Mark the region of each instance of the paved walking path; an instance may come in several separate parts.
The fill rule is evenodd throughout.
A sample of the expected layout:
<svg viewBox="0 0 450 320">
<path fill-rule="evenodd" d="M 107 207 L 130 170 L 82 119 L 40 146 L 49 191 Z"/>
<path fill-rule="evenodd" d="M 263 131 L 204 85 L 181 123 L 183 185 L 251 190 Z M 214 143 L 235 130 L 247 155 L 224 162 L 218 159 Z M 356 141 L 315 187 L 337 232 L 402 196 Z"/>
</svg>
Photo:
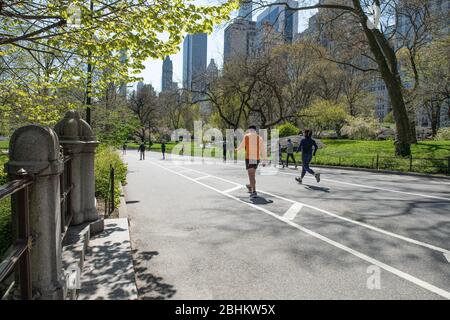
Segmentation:
<svg viewBox="0 0 450 320">
<path fill-rule="evenodd" d="M 78 300 L 132 300 L 137 299 L 137 292 L 130 243 L 128 224 L 127 219 L 106 219 L 104 231 L 90 240 L 89 247 L 81 278 L 81 288 Z"/>
<path fill-rule="evenodd" d="M 441 299 L 450 298 L 450 242 L 450 181 L 430 178 L 401 176 L 328 169 L 322 169 L 322 182 L 318 185 L 312 177 L 306 177 L 303 186 L 293 180 L 298 171 L 286 168 L 271 176 L 264 170 L 256 177 L 260 198 L 250 201 L 244 185 L 247 179 L 243 164 L 208 164 L 197 161 L 193 163 L 186 157 L 163 161 L 158 153 L 148 153 L 146 161 L 139 161 L 137 153 L 129 153 L 125 158 L 129 166 L 127 193 L 127 206 L 135 263 L 138 291 L 141 298 L 156 299 Z"/>
</svg>

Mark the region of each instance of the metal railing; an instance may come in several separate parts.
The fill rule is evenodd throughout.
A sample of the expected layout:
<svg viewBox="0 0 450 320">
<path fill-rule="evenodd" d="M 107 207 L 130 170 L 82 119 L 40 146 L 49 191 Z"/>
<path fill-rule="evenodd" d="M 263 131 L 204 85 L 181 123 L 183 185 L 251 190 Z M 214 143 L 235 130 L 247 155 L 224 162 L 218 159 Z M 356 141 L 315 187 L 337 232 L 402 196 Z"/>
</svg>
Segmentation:
<svg viewBox="0 0 450 320">
<path fill-rule="evenodd" d="M 322 155 L 318 153 L 318 154 L 314 159 L 315 164 L 324 165 L 330 165 L 346 167 L 352 167 L 365 168 L 379 170 L 385 170 L 405 172 L 415 172 L 435 174 L 443 174 L 450 175 L 450 157 L 444 158 L 417 158 L 412 156 L 403 158 L 399 157 L 385 156 L 377 154 L 371 155 L 360 155 L 354 154 L 350 155 L 342 154 L 326 154 Z"/>
<path fill-rule="evenodd" d="M 73 214 L 71 208 L 71 194 L 74 187 L 72 180 L 72 156 L 66 155 L 64 158 L 64 169 L 60 176 L 60 191 L 61 221 L 61 227 L 62 241 L 66 234 L 68 228 L 73 218 Z"/>
<path fill-rule="evenodd" d="M 108 190 L 107 194 L 105 198 L 105 217 L 110 215 L 115 209 L 115 201 L 114 203 L 115 195 L 115 169 L 110 164 L 110 170 L 109 179 Z"/>
<path fill-rule="evenodd" d="M 0 283 L 3 283 L 11 274 L 16 268 L 20 285 L 21 298 L 25 300 L 32 299 L 31 273 L 30 256 L 30 252 L 32 244 L 32 238 L 30 233 L 29 214 L 29 187 L 33 182 L 32 178 L 22 169 L 17 172 L 15 179 L 0 187 L 0 201 L 9 196 L 16 194 L 17 198 L 18 229 L 17 238 L 5 257 L 0 263 Z M 12 281 L 1 298 L 3 299 L 8 295 L 10 290 L 14 287 L 16 281 Z"/>
<path fill-rule="evenodd" d="M 0 187 L 0 201 L 17 193 L 15 201 L 18 219 L 17 223 L 18 231 L 17 238 L 14 243 L 7 252 L 6 256 L 0 263 L 0 283 L 4 283 L 11 275 L 15 269 L 18 274 L 20 284 L 21 298 L 25 300 L 32 300 L 31 276 L 30 253 L 32 242 L 32 238 L 30 234 L 29 213 L 29 188 L 33 183 L 33 179 L 22 169 L 17 172 L 15 179 Z M 64 169 L 60 175 L 61 232 L 61 241 L 63 241 L 72 220 L 73 214 L 71 208 L 71 194 L 74 187 L 72 180 L 72 156 L 66 154 L 63 161 L 64 163 Z M 1 298 L 3 300 L 8 296 L 11 290 L 15 285 L 15 281 L 11 281 Z M 18 265 L 18 270 L 15 266 Z"/>
</svg>

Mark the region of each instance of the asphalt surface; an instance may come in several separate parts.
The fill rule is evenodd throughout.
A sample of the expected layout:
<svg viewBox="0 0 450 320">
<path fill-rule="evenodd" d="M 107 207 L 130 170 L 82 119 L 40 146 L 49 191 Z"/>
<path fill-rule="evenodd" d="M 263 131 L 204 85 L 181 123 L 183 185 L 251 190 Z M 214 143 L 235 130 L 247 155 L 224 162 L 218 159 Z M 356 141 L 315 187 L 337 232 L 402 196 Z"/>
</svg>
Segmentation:
<svg viewBox="0 0 450 320">
<path fill-rule="evenodd" d="M 450 299 L 450 180 L 327 169 L 319 169 L 323 180 L 318 184 L 312 176 L 307 176 L 302 186 L 293 179 L 301 170 L 266 168 L 260 169 L 257 178 L 258 198 L 251 201 L 244 185 L 248 181 L 243 163 L 204 162 L 186 157 L 177 157 L 162 161 L 159 153 L 147 153 L 146 161 L 139 161 L 137 151 L 129 151 L 125 158 L 129 165 L 128 184 L 125 189 L 139 295 L 145 299 Z"/>
</svg>

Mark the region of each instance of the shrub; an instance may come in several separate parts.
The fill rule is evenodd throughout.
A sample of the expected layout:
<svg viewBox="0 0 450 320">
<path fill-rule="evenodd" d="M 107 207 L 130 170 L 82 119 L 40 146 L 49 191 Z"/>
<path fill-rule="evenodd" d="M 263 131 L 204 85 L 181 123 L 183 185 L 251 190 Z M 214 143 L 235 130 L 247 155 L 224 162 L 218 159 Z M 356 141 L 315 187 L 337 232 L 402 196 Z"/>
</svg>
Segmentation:
<svg viewBox="0 0 450 320">
<path fill-rule="evenodd" d="M 4 254 L 11 244 L 12 240 L 11 219 L 11 212 L 10 197 L 0 201 L 0 258 Z M 7 181 L 7 177 L 4 171 L 4 164 L 7 160 L 7 157 L 0 157 L 0 185 L 4 185 Z"/>
<path fill-rule="evenodd" d="M 277 127 L 277 128 L 279 131 L 279 138 L 291 136 L 299 134 L 299 129 L 294 124 L 287 122 Z"/>
<path fill-rule="evenodd" d="M 310 106 L 303 111 L 303 115 L 302 120 L 303 124 L 313 130 L 314 134 L 317 136 L 321 136 L 322 132 L 327 129 L 331 130 L 335 130 L 337 134 L 339 133 L 341 128 L 344 124 L 348 114 L 344 105 L 340 103 L 336 103 L 332 101 L 324 100 L 317 100 Z"/>
<path fill-rule="evenodd" d="M 450 127 L 446 127 L 448 128 L 440 128 L 437 133 L 435 137 L 435 140 L 440 141 L 450 140 Z"/>
<path fill-rule="evenodd" d="M 377 120 L 373 118 L 350 117 L 347 119 L 347 123 L 341 130 L 341 134 L 349 137 L 353 139 L 366 140 L 374 139 L 377 135 L 379 130 L 379 124 Z"/>
<path fill-rule="evenodd" d="M 126 180 L 127 166 L 122 161 L 119 155 L 113 147 L 109 146 L 100 146 L 96 154 L 95 161 L 95 180 L 96 196 L 105 199 L 108 195 L 110 188 L 109 182 L 110 176 L 110 166 L 114 167 L 115 173 L 115 197 L 114 201 L 116 206 L 118 206 L 120 202 L 120 196 L 119 183 L 125 184 Z"/>
</svg>

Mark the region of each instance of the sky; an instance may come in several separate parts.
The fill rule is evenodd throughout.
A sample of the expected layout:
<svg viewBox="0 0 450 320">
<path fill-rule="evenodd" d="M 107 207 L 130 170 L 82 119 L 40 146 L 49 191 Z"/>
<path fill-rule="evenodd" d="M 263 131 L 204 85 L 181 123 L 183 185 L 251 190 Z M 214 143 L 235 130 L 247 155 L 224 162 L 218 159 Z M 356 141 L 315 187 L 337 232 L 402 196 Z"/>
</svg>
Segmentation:
<svg viewBox="0 0 450 320">
<path fill-rule="evenodd" d="M 208 36 L 208 65 L 211 59 L 214 59 L 219 69 L 223 66 L 223 61 L 224 31 L 228 23 L 221 24 L 223 25 L 216 26 L 214 32 Z M 162 60 L 149 59 L 144 64 L 146 69 L 137 76 L 142 77 L 145 84 L 151 84 L 157 92 L 161 92 Z M 180 51 L 176 54 L 170 56 L 173 63 L 173 81 L 178 83 L 181 88 L 182 82 L 182 69 L 183 65 L 182 48 L 182 43 L 180 46 Z M 307 28 L 308 18 L 315 13 L 311 11 L 299 11 L 299 30 L 300 32 Z M 202 4 L 209 3 L 212 1 L 200 0 L 196 0 L 192 2 L 199 5 Z M 255 20 L 259 13 L 255 13 L 253 19 Z M 237 12 L 232 15 L 232 17 L 237 16 Z"/>
</svg>

